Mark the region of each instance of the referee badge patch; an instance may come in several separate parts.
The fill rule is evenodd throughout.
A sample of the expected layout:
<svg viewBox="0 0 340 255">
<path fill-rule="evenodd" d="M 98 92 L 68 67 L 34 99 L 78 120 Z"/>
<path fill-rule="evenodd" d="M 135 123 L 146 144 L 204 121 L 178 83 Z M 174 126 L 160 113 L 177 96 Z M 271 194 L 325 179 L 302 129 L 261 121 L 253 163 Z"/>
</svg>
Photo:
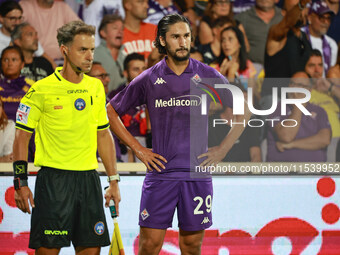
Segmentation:
<svg viewBox="0 0 340 255">
<path fill-rule="evenodd" d="M 79 111 L 80 111 L 84 109 L 85 109 L 86 105 L 85 100 L 81 98 L 77 98 L 79 99 L 76 99 L 75 104 L 74 102 L 75 108 Z"/>
<path fill-rule="evenodd" d="M 94 227 L 94 230 L 97 235 L 102 235 L 104 233 L 105 229 L 104 223 L 100 221 L 101 222 L 97 222 Z"/>
<path fill-rule="evenodd" d="M 16 116 L 16 121 L 21 123 L 26 124 L 28 123 L 28 117 L 31 107 L 28 106 L 24 104 L 20 103 L 20 104 L 17 111 Z"/>
</svg>

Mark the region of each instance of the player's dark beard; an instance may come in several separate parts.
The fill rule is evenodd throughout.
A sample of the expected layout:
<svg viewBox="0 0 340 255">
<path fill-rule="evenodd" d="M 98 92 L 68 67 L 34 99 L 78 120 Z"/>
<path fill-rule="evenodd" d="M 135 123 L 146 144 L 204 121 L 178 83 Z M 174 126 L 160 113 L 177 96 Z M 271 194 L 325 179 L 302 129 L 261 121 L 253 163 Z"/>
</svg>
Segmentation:
<svg viewBox="0 0 340 255">
<path fill-rule="evenodd" d="M 167 45 L 166 48 L 166 50 L 168 55 L 171 56 L 174 60 L 179 61 L 185 61 L 189 59 L 190 55 L 190 50 L 188 48 L 184 48 L 176 49 L 176 51 L 174 52 L 169 49 Z M 176 55 L 176 52 L 182 50 L 186 50 L 187 52 L 187 54 L 183 56 L 179 57 L 181 56 Z"/>
</svg>

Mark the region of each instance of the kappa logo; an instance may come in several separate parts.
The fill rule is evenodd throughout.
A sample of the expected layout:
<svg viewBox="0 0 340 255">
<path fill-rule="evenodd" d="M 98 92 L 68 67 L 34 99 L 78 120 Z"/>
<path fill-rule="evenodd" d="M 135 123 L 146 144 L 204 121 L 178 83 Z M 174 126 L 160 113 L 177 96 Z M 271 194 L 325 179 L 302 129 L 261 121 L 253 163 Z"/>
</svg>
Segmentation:
<svg viewBox="0 0 340 255">
<path fill-rule="evenodd" d="M 203 222 L 202 220 L 201 224 L 205 224 L 210 222 L 210 221 L 208 217 L 204 217 Z"/>
<path fill-rule="evenodd" d="M 146 209 L 145 209 L 141 212 L 141 216 L 143 220 L 143 221 L 150 216 L 150 215 Z"/>
<path fill-rule="evenodd" d="M 154 85 L 157 84 L 162 84 L 167 82 L 162 78 L 157 78 L 156 83 L 155 81 Z"/>
</svg>

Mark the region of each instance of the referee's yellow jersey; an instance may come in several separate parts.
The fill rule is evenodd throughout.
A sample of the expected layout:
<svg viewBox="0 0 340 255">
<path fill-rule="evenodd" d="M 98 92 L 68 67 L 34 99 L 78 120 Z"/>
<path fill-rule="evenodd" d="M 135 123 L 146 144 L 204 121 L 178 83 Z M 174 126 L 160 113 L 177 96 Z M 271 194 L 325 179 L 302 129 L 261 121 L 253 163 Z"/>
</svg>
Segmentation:
<svg viewBox="0 0 340 255">
<path fill-rule="evenodd" d="M 100 80 L 84 75 L 82 80 L 79 84 L 72 83 L 64 79 L 60 74 L 61 66 L 51 75 L 41 80 L 36 82 L 22 99 L 17 112 L 16 121 L 16 128 L 31 132 L 36 128 L 36 134 L 35 138 L 36 150 L 34 164 L 37 166 L 43 166 L 66 170 L 79 170 L 81 171 L 94 169 L 98 167 L 96 154 L 97 148 L 97 131 L 107 129 L 109 125 L 106 110 L 106 98 L 103 85 Z"/>
</svg>

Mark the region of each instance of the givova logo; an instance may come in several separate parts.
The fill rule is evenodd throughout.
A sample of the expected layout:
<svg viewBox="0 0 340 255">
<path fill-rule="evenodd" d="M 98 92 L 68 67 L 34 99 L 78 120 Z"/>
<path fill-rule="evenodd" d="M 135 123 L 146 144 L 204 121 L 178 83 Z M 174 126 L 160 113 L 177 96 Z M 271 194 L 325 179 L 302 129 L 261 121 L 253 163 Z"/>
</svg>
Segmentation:
<svg viewBox="0 0 340 255">
<path fill-rule="evenodd" d="M 44 233 L 46 235 L 59 236 L 64 235 L 68 235 L 68 231 L 66 230 L 45 230 Z"/>
</svg>

